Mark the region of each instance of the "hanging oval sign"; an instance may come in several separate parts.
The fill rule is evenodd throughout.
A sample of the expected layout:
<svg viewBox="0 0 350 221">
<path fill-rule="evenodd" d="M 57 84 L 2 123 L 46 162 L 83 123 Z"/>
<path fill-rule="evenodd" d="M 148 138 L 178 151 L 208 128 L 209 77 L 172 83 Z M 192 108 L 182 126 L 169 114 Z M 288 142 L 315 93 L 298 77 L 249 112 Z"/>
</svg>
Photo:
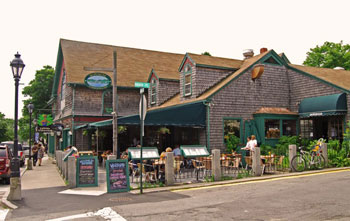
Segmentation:
<svg viewBox="0 0 350 221">
<path fill-rule="evenodd" d="M 93 89 L 105 89 L 109 87 L 110 87 L 111 83 L 111 79 L 107 74 L 101 73 L 91 73 L 86 76 L 84 80 L 86 86 Z"/>
</svg>

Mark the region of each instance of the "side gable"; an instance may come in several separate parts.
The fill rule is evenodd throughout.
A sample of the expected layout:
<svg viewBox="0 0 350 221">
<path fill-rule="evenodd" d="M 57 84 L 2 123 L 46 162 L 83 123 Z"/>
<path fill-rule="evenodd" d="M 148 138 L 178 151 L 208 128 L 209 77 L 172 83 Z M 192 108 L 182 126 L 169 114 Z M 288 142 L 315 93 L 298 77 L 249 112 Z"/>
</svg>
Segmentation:
<svg viewBox="0 0 350 221">
<path fill-rule="evenodd" d="M 190 54 L 186 53 L 182 61 L 178 70 L 180 72 L 181 72 L 185 65 L 186 64 L 190 64 L 192 66 L 196 65 L 196 64 L 193 60 L 189 55 Z"/>
<path fill-rule="evenodd" d="M 158 80 L 159 80 L 159 78 L 156 73 L 154 69 L 152 69 L 149 75 L 147 82 L 149 82 L 149 84 L 153 76 L 154 77 Z"/>
</svg>

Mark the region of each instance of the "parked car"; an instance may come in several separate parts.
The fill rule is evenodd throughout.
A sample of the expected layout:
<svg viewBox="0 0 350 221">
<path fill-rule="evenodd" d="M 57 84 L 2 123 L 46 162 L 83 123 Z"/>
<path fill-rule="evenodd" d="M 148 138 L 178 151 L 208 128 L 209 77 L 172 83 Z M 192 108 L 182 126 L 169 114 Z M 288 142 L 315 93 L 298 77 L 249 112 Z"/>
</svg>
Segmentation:
<svg viewBox="0 0 350 221">
<path fill-rule="evenodd" d="M 10 182 L 10 172 L 11 174 L 10 167 L 10 162 L 12 158 L 12 156 L 11 152 L 8 148 L 7 146 L 1 146 L 0 144 L 0 178 L 7 184 L 11 183 Z"/>
<path fill-rule="evenodd" d="M 24 166 L 25 162 L 25 156 L 23 152 L 22 144 L 20 143 L 18 143 L 18 157 L 20 160 L 20 165 L 21 167 Z M 13 141 L 2 141 L 0 145 L 4 145 L 8 146 L 12 154 L 13 157 L 14 143 Z"/>
<path fill-rule="evenodd" d="M 29 157 L 29 146 L 25 145 L 21 146 L 23 147 L 23 151 L 24 155 L 26 158 Z"/>
</svg>

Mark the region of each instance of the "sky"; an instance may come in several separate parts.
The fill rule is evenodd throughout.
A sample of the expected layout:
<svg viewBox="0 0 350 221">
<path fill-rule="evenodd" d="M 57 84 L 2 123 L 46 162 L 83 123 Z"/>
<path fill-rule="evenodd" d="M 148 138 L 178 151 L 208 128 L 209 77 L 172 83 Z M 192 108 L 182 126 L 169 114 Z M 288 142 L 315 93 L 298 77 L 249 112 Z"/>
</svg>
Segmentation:
<svg viewBox="0 0 350 221">
<path fill-rule="evenodd" d="M 306 57 L 306 53 L 317 45 L 322 45 L 325 41 L 350 43 L 350 35 L 348 11 L 350 7 L 350 1 L 344 0 L 248 0 L 218 0 L 212 1 L 200 0 L 178 0 L 174 1 L 160 0 L 125 1 L 111 0 L 30 0 L 0 0 L 0 71 L 1 75 L 0 86 L 0 112 L 5 114 L 6 118 L 14 118 L 14 82 L 9 64 L 17 51 L 21 54 L 23 60 L 26 65 L 20 83 L 19 112 L 20 118 L 23 105 L 23 100 L 28 98 L 22 96 L 21 91 L 35 76 L 35 72 L 46 65 L 56 66 L 59 38 L 81 41 L 177 53 L 184 53 L 189 52 L 198 54 L 207 51 L 213 56 L 241 59 L 243 50 L 252 48 L 257 55 L 262 47 L 273 49 L 278 53 L 284 52 L 291 62 L 295 64 L 302 64 Z"/>
</svg>

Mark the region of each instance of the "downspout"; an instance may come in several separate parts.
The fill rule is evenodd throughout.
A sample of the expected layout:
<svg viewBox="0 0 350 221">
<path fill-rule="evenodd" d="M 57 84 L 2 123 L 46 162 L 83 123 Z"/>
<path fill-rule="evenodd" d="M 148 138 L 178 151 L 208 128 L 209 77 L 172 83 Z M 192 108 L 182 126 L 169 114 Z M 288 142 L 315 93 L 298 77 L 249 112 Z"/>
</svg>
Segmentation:
<svg viewBox="0 0 350 221">
<path fill-rule="evenodd" d="M 73 96 L 72 100 L 73 98 L 72 105 L 72 140 L 71 142 L 73 146 L 76 146 L 75 137 L 74 121 L 75 113 L 74 106 L 75 108 L 75 89 L 76 85 L 74 83 L 73 88 Z"/>
<path fill-rule="evenodd" d="M 207 100 L 203 101 L 203 103 L 206 107 L 207 123 L 206 127 L 207 137 L 207 149 L 209 153 L 210 151 L 210 107 L 211 103 L 210 105 L 210 100 Z"/>
</svg>

